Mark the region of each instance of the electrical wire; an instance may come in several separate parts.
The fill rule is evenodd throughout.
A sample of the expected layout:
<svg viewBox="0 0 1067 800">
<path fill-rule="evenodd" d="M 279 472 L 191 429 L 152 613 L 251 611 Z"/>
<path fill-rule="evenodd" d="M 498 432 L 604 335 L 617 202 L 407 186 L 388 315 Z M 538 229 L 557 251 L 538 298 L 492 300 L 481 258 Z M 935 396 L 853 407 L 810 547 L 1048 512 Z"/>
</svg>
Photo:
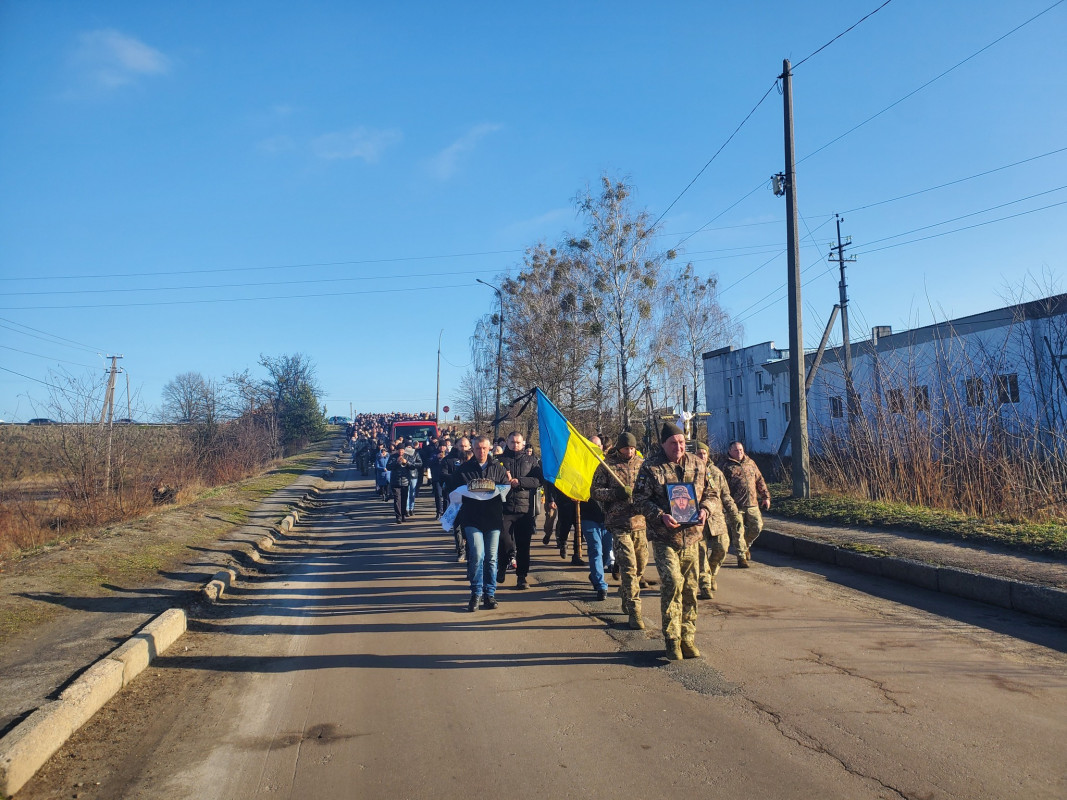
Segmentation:
<svg viewBox="0 0 1067 800">
<path fill-rule="evenodd" d="M 1067 146 L 1045 153 L 971 175 L 944 183 L 891 198 L 871 203 L 841 212 L 842 216 L 914 196 L 968 181 L 1040 159 L 1067 151 Z"/>
<path fill-rule="evenodd" d="M 68 394 L 72 394 L 81 398 L 95 401 L 99 401 L 99 398 L 83 394 L 68 387 L 61 387 L 56 385 L 15 371 L 4 367 L 0 366 L 0 370 L 4 371 L 35 382 L 39 383 L 63 393 Z"/>
<path fill-rule="evenodd" d="M 41 358 L 50 361 L 54 361 L 60 363 L 70 364 L 88 369 L 92 369 L 96 368 L 93 366 L 56 358 L 11 347 L 4 345 L 0 345 L 0 348 Z"/>
<path fill-rule="evenodd" d="M 889 4 L 892 0 L 886 0 L 882 4 L 867 14 L 851 26 L 834 37 L 824 45 L 813 52 L 791 67 L 794 70 L 842 37 Z"/>
<path fill-rule="evenodd" d="M 353 260 L 330 262 L 314 262 L 284 265 L 167 271 L 85 275 L 15 277 L 0 277 L 0 281 L 27 280 L 64 280 L 110 278 L 149 277 L 196 274 L 212 274 L 228 272 L 248 272 L 252 271 L 300 269 L 316 267 L 394 263 L 408 261 L 440 260 L 444 259 L 520 253 L 525 251 L 520 249 L 502 250 L 439 255 Z"/>
<path fill-rule="evenodd" d="M 449 285 L 400 287 L 395 288 L 295 295 L 290 294 L 258 297 L 216 298 L 145 302 L 110 303 L 8 307 L 0 307 L 0 310 L 44 310 L 67 309 L 144 307 L 189 305 L 219 303 L 232 303 L 274 300 L 310 299 L 328 297 L 341 297 L 361 295 L 452 289 L 469 289 L 469 284 L 451 284 Z"/>
<path fill-rule="evenodd" d="M 4 328 L 19 334 L 42 340 L 53 344 L 81 349 L 94 354 L 99 354 L 106 351 L 102 348 L 94 348 L 88 345 L 53 334 L 4 318 L 0 317 L 0 328 Z M 17 329 L 22 328 L 43 335 L 39 336 Z M 1 324 L 5 322 L 10 324 L 7 325 Z M 13 328 L 11 325 L 18 326 Z"/>
<path fill-rule="evenodd" d="M 287 281 L 273 281 L 181 286 L 108 288 L 104 289 L 60 290 L 13 292 L 6 292 L 6 296 L 61 295 L 78 294 L 148 292 L 262 287 L 271 286 L 284 286 L 306 284 L 336 283 L 356 281 L 379 280 L 385 277 L 389 279 L 402 279 L 422 277 L 442 277 L 496 273 L 499 270 L 475 270 L 438 273 L 420 273 L 383 276 L 379 275 L 344 278 L 324 278 Z"/>
<path fill-rule="evenodd" d="M 798 165 L 834 144 L 934 83 L 1003 40 L 1063 3 L 1066 0 L 1058 0 L 1053 4 L 983 47 L 907 94 L 805 156 L 797 161 Z"/>
<path fill-rule="evenodd" d="M 693 178 L 652 224 L 650 228 L 654 230 L 656 226 L 715 160 L 770 94 L 777 84 L 775 80 L 761 98 L 718 149 Z"/>
</svg>

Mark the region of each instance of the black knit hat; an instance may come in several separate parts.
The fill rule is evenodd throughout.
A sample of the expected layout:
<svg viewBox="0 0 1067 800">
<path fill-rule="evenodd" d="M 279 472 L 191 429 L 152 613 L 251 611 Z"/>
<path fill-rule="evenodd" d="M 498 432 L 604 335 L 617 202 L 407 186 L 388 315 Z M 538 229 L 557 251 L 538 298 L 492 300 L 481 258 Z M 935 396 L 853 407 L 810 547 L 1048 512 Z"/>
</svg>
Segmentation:
<svg viewBox="0 0 1067 800">
<path fill-rule="evenodd" d="M 632 433 L 624 431 L 619 436 L 616 443 L 616 448 L 620 449 L 627 447 L 636 447 L 637 442 L 635 437 Z"/>
<path fill-rule="evenodd" d="M 667 439 L 677 435 L 684 435 L 683 430 L 673 423 L 667 421 L 663 426 L 660 433 L 660 442 L 662 443 L 667 440 Z"/>
</svg>

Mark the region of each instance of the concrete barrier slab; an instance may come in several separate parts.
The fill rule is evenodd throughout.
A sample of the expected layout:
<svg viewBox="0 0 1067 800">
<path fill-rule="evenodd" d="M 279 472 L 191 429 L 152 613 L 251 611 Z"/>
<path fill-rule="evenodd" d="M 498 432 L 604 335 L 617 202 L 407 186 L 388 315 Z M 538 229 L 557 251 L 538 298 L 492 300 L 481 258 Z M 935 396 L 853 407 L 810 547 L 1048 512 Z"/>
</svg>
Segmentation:
<svg viewBox="0 0 1067 800">
<path fill-rule="evenodd" d="M 753 547 L 763 548 L 790 555 L 795 554 L 794 545 L 795 537 L 775 531 L 764 529 L 754 544 Z"/>
<path fill-rule="evenodd" d="M 1004 608 L 1011 608 L 1011 582 L 1001 578 L 950 567 L 938 567 L 938 585 L 939 591 L 956 596 L 990 604 Z"/>
<path fill-rule="evenodd" d="M 797 537 L 794 542 L 794 554 L 798 557 L 805 558 L 831 564 L 836 564 L 836 551 L 839 549 L 834 545 L 819 541 Z"/>
<path fill-rule="evenodd" d="M 882 576 L 934 591 L 938 591 L 938 567 L 909 559 L 887 557 L 882 559 L 880 566 Z"/>
<path fill-rule="evenodd" d="M 187 630 L 187 617 L 183 608 L 171 608 L 161 614 L 147 624 L 138 634 L 152 638 L 153 648 L 152 658 L 163 652 Z M 231 581 L 237 577 L 232 570 L 225 570 Z"/>
<path fill-rule="evenodd" d="M 858 552 L 844 548 L 839 548 L 836 553 L 837 565 L 867 574 L 882 575 L 881 563 L 885 558 Z"/>
<path fill-rule="evenodd" d="M 108 654 L 108 658 L 120 662 L 123 666 L 123 686 L 128 685 L 131 680 L 149 665 L 151 658 L 151 644 L 149 638 L 142 635 L 136 635 Z"/>
<path fill-rule="evenodd" d="M 1016 610 L 1046 619 L 1052 620 L 1060 623 L 1067 623 L 1067 591 L 1057 588 L 1019 582 L 1015 582 L 1011 587 L 1011 607 Z"/>
</svg>

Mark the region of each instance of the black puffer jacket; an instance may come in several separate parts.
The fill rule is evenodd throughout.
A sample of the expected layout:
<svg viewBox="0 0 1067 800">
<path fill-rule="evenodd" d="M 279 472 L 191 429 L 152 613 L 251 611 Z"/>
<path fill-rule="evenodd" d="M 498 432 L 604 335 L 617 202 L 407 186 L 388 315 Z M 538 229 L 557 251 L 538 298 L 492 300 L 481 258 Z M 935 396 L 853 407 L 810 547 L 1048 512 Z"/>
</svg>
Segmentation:
<svg viewBox="0 0 1067 800">
<path fill-rule="evenodd" d="M 503 506 L 503 513 L 511 515 L 535 515 L 534 495 L 543 482 L 543 478 L 540 463 L 534 456 L 506 449 L 498 458 L 513 478 L 518 480 L 519 484 L 510 490 Z"/>
</svg>

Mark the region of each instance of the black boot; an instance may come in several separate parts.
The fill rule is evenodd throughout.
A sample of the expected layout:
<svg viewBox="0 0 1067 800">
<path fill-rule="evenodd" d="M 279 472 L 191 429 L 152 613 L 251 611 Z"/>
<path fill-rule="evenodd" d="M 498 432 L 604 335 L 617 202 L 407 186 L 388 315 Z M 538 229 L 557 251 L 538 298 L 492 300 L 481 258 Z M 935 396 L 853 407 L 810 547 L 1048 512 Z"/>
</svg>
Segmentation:
<svg viewBox="0 0 1067 800">
<path fill-rule="evenodd" d="M 477 593 L 472 593 L 469 601 L 467 607 L 468 612 L 472 612 L 476 611 L 478 607 L 479 597 Z"/>
</svg>

